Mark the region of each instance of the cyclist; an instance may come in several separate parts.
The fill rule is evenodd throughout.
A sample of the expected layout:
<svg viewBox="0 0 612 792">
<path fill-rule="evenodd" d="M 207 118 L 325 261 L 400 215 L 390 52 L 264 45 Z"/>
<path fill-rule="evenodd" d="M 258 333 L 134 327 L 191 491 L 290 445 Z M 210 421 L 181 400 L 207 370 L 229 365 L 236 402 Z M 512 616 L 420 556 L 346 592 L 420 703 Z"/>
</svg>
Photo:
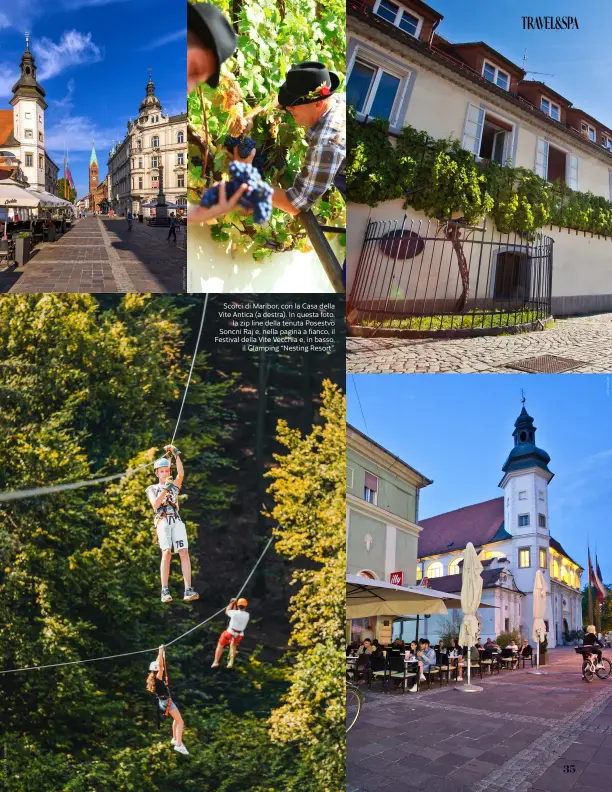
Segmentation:
<svg viewBox="0 0 612 792">
<path fill-rule="evenodd" d="M 130 231 L 132 230 L 133 216 L 131 210 L 128 210 L 127 216 L 128 230 Z"/>
<path fill-rule="evenodd" d="M 603 643 L 598 639 L 595 625 L 589 625 L 586 632 L 583 643 L 584 647 L 590 649 L 591 653 L 597 655 L 598 660 L 596 668 L 602 668 L 604 667 L 601 661 L 602 657 L 602 653 Z"/>
</svg>

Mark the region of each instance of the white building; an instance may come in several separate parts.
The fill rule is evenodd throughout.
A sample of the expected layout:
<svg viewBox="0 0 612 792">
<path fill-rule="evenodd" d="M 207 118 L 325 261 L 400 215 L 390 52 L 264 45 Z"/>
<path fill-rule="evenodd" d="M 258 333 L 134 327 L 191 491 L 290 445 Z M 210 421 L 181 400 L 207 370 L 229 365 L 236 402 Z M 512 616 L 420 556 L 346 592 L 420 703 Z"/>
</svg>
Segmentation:
<svg viewBox="0 0 612 792">
<path fill-rule="evenodd" d="M 30 186 L 57 195 L 57 181 L 59 169 L 45 150 L 45 112 L 48 106 L 45 100 L 45 91 L 36 79 L 37 69 L 34 57 L 29 49 L 29 38 L 26 36 L 26 48 L 21 58 L 21 73 L 19 79 L 12 89 L 13 96 L 9 103 L 13 110 L 0 110 L 0 156 L 12 156 L 20 161 L 22 170 Z"/>
<path fill-rule="evenodd" d="M 129 209 L 136 214 L 150 214 L 149 210 L 141 210 L 142 204 L 156 201 L 163 167 L 163 190 L 167 202 L 187 207 L 186 177 L 187 155 L 187 113 L 171 116 L 164 115 L 160 101 L 155 95 L 155 87 L 150 77 L 146 90 L 146 95 L 140 106 L 138 118 L 134 123 L 130 118 L 127 125 L 127 134 L 123 141 L 110 151 L 108 162 L 108 198 L 114 211 L 124 215 Z"/>
<path fill-rule="evenodd" d="M 513 432 L 514 446 L 502 468 L 503 476 L 499 483 L 504 496 L 419 521 L 423 532 L 419 535 L 417 581 L 426 578 L 434 589 L 452 593 L 460 593 L 463 553 L 468 542 L 474 545 L 483 563 L 483 601 L 496 609 L 482 609 L 482 640 L 514 629 L 531 642 L 534 585 L 536 570 L 541 569 L 551 589 L 546 618 L 548 643 L 551 648 L 561 643 L 566 632 L 582 629 L 581 567 L 569 557 L 562 547 L 550 534 L 548 486 L 553 476 L 548 467 L 550 456 L 536 445 L 533 421 L 523 406 Z M 426 636 L 435 641 L 447 623 L 444 617 L 432 616 L 426 623 Z"/>
<path fill-rule="evenodd" d="M 421 0 L 352 0 L 347 5 L 347 101 L 356 107 L 358 119 L 378 117 L 388 120 L 391 139 L 409 125 L 438 139 L 454 138 L 479 161 L 484 160 L 530 169 L 548 181 L 559 180 L 575 190 L 612 200 L 612 130 L 542 82 L 526 79 L 526 71 L 483 41 L 452 43 L 437 33 L 444 17 Z M 554 240 L 552 279 L 552 306 L 554 315 L 612 310 L 612 240 L 588 233 L 546 228 L 546 234 Z M 428 224 L 424 214 L 403 206 L 401 199 L 370 205 L 350 203 L 351 222 L 347 242 L 347 291 L 350 296 L 354 285 L 368 220 L 399 221 L 407 214 L 407 228 L 413 220 L 417 229 Z M 416 254 L 394 278 L 388 275 L 388 288 L 376 296 L 382 304 L 396 295 L 426 299 L 423 284 L 409 281 Z M 429 260 L 435 242 L 428 241 L 422 250 L 423 261 Z M 507 249 L 500 249 L 506 269 L 511 268 Z M 444 284 L 448 268 L 442 261 L 439 280 Z M 476 295 L 480 284 L 470 283 L 470 291 Z M 447 297 L 453 297 L 455 284 L 451 281 Z M 367 276 L 373 282 L 376 275 L 368 271 Z M 466 13 L 459 4 L 454 12 Z M 516 267 L 524 266 L 517 256 Z M 495 229 L 489 217 L 487 227 Z"/>
</svg>

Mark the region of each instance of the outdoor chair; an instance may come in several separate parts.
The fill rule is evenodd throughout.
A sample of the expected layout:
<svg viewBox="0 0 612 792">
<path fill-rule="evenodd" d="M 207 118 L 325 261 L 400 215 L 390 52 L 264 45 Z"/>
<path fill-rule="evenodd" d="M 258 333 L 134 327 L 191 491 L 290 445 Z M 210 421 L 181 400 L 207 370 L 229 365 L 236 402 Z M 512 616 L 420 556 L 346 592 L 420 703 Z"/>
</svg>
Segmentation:
<svg viewBox="0 0 612 792">
<path fill-rule="evenodd" d="M 524 670 L 526 661 L 529 660 L 533 668 L 533 664 L 534 666 L 533 650 L 531 646 L 530 646 L 525 649 L 522 655 L 519 655 L 519 664 L 522 659 L 522 667 Z"/>
<path fill-rule="evenodd" d="M 483 670 L 483 665 L 479 662 L 470 662 L 471 670 L 471 674 L 478 673 L 482 680 Z M 468 663 L 466 658 L 461 663 L 463 670 L 463 677 L 467 682 L 467 669 Z"/>
<path fill-rule="evenodd" d="M 515 663 L 515 659 L 513 653 L 511 649 L 506 648 L 502 650 L 500 659 L 502 667 L 506 669 L 513 670 Z"/>
<path fill-rule="evenodd" d="M 387 664 L 386 660 L 383 656 L 375 657 L 370 656 L 370 663 L 367 672 L 368 689 L 371 690 L 373 681 L 380 681 L 383 690 L 385 689 L 387 678 Z"/>
<path fill-rule="evenodd" d="M 446 679 L 448 685 L 450 681 L 450 675 L 454 669 L 453 665 L 449 661 L 448 654 L 436 650 L 436 657 L 437 665 L 440 670 L 440 674 L 441 680 L 444 675 Z"/>
<path fill-rule="evenodd" d="M 442 672 L 439 666 L 433 666 L 428 670 L 423 672 L 427 680 L 427 685 L 429 690 L 432 681 L 435 681 L 435 677 L 438 676 L 440 687 L 442 686 Z"/>
<path fill-rule="evenodd" d="M 401 685 L 402 693 L 403 695 L 407 686 L 407 680 L 414 677 L 415 673 L 408 671 L 403 657 L 393 656 L 387 658 L 387 681 L 393 680 L 397 688 Z"/>
</svg>

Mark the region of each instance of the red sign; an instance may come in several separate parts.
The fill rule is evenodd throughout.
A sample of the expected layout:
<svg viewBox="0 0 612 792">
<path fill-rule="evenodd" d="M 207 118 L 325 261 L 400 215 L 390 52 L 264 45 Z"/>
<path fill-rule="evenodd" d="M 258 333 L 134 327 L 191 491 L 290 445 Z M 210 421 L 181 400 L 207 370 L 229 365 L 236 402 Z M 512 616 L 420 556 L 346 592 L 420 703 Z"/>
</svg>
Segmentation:
<svg viewBox="0 0 612 792">
<path fill-rule="evenodd" d="M 152 181 L 152 187 L 159 187 L 159 181 Z"/>
<path fill-rule="evenodd" d="M 394 585 L 403 586 L 403 571 L 398 571 L 390 574 L 390 583 Z"/>
</svg>

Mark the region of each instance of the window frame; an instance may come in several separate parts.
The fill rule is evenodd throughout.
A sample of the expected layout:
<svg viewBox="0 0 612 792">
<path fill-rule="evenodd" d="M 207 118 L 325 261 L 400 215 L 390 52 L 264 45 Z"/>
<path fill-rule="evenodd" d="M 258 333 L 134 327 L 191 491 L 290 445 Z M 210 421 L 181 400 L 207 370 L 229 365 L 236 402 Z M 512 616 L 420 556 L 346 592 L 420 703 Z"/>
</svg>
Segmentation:
<svg viewBox="0 0 612 792">
<path fill-rule="evenodd" d="M 24 138 L 29 140 L 33 140 L 33 129 L 25 129 L 24 132 Z"/>
<path fill-rule="evenodd" d="M 184 166 L 184 152 L 177 152 L 177 163 L 176 161 L 177 166 Z"/>
<path fill-rule="evenodd" d="M 548 562 L 546 549 L 541 547 L 539 550 L 539 569 L 548 569 Z M 544 563 L 541 562 L 544 560 Z"/>
<path fill-rule="evenodd" d="M 542 94 L 541 96 L 540 110 L 550 118 L 559 122 L 561 122 L 561 106 Z M 554 106 L 559 112 L 559 117 L 555 118 L 552 114 L 552 109 Z M 546 111 L 542 106 L 545 101 L 549 104 L 549 112 Z"/>
<path fill-rule="evenodd" d="M 398 11 L 396 14 L 395 20 L 391 22 L 381 15 L 377 13 L 382 0 L 375 0 L 374 6 L 372 10 L 372 13 L 390 24 L 392 24 L 400 30 L 410 36 L 419 39 L 424 23 L 424 18 L 418 14 L 413 10 L 401 5 L 400 3 L 395 0 L 387 0 L 390 4 L 398 6 Z M 418 20 L 417 28 L 414 34 L 402 29 L 399 25 L 402 16 L 404 12 L 408 13 L 409 15 Z"/>
<path fill-rule="evenodd" d="M 444 564 L 438 560 L 434 560 L 428 564 L 425 576 L 429 579 L 433 579 L 444 576 Z M 436 574 L 434 575 L 430 574 L 431 568 L 439 563 L 440 569 L 440 574 Z M 436 568 L 436 573 L 439 570 Z"/>
<path fill-rule="evenodd" d="M 517 517 L 518 518 L 517 523 L 518 527 L 530 527 L 530 513 L 527 513 L 523 514 L 518 514 Z M 527 522 L 521 523 L 521 518 L 526 518 Z"/>
<path fill-rule="evenodd" d="M 597 132 L 596 128 L 592 126 L 587 122 L 581 120 L 581 132 L 587 132 L 586 136 L 589 141 L 595 143 L 597 142 Z M 589 136 L 591 131 L 593 133 L 593 137 Z"/>
<path fill-rule="evenodd" d="M 377 490 L 372 490 L 364 485 L 364 500 L 372 505 L 377 505 Z M 368 498 L 368 493 L 373 494 L 373 499 Z"/>
<path fill-rule="evenodd" d="M 541 528 L 546 528 L 547 526 L 546 515 L 542 514 L 543 513 L 538 513 L 538 527 Z"/>
<path fill-rule="evenodd" d="M 26 152 L 25 155 L 25 167 L 33 167 L 33 152 Z M 28 157 L 30 160 L 29 165 L 28 162 Z"/>
<path fill-rule="evenodd" d="M 468 101 L 461 142 L 462 148 L 472 153 L 477 163 L 487 159 L 480 155 L 485 124 L 488 114 L 491 123 L 497 122 L 502 125 L 506 124 L 510 126 L 510 130 L 503 129 L 505 139 L 502 165 L 506 165 L 512 159 L 516 144 L 518 125 L 513 119 L 505 116 L 483 104 L 475 105 Z M 468 123 L 474 124 L 477 129 L 477 134 L 473 135 L 468 132 Z M 478 112 L 478 122 L 469 116 L 471 108 Z M 471 147 L 467 144 L 466 137 L 474 141 Z M 478 145 L 478 152 L 474 151 L 476 141 Z"/>
<path fill-rule="evenodd" d="M 347 71 L 346 82 L 347 87 L 355 65 L 359 61 L 369 68 L 375 69 L 375 73 L 369 86 L 362 111 L 356 112 L 357 119 L 364 121 L 370 117 L 370 111 L 376 97 L 383 71 L 398 79 L 399 83 L 395 98 L 388 119 L 390 131 L 400 131 L 403 122 L 399 117 L 400 110 L 404 102 L 407 89 L 414 71 L 408 66 L 402 67 L 394 62 L 390 63 L 383 54 L 376 51 L 362 48 L 357 44 L 352 55 L 350 67 Z"/>
<path fill-rule="evenodd" d="M 527 492 L 526 490 L 524 491 L 519 491 L 518 496 L 518 500 L 527 500 Z"/>
<path fill-rule="evenodd" d="M 511 84 L 511 75 L 495 65 L 494 63 L 490 61 L 485 58 L 483 61 L 482 74 L 483 78 L 492 84 L 500 88 L 509 92 Z M 494 81 L 488 81 L 484 74 L 485 68 L 487 65 L 493 69 L 494 73 Z M 506 76 L 507 80 L 507 87 L 498 84 L 497 80 L 500 73 Z"/>
<path fill-rule="evenodd" d="M 185 178 L 183 173 L 177 175 L 177 187 L 183 189 L 185 186 Z"/>
<path fill-rule="evenodd" d="M 179 130 L 177 133 L 177 143 L 180 144 L 184 144 L 184 134 L 183 130 Z"/>
<path fill-rule="evenodd" d="M 151 148 L 156 149 L 154 148 L 159 148 L 159 136 L 154 134 L 151 138 Z M 157 143 L 154 142 L 157 141 Z"/>
<path fill-rule="evenodd" d="M 531 568 L 531 547 L 523 547 L 518 549 L 518 569 L 526 569 Z M 521 564 L 522 553 L 527 553 L 527 559 L 529 563 L 527 564 Z"/>
</svg>

